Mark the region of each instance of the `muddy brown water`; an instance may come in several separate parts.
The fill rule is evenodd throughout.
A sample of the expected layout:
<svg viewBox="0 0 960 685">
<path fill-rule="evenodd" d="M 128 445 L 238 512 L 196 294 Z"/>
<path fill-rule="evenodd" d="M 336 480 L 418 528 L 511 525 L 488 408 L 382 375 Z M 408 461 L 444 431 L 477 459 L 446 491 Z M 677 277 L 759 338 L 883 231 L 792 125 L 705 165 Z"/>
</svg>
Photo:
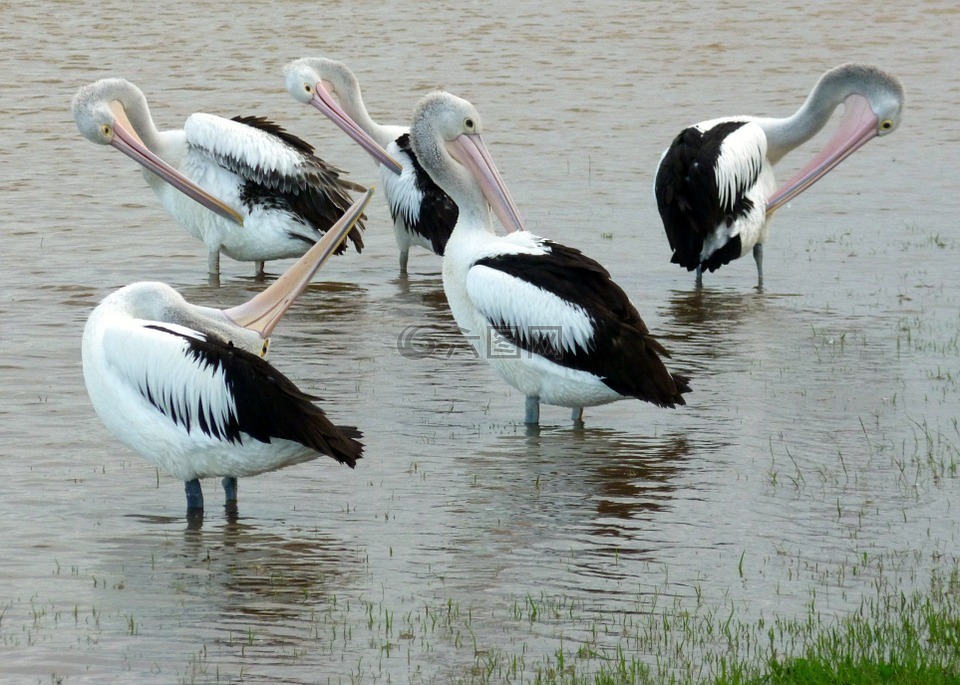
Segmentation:
<svg viewBox="0 0 960 685">
<path fill-rule="evenodd" d="M 0 682 L 441 682 L 474 677 L 477 654 L 525 654 L 528 667 L 585 638 L 580 612 L 602 619 L 635 610 L 638 597 L 659 593 L 680 602 L 735 607 L 741 618 L 804 616 L 814 590 L 819 611 L 841 615 L 875 592 L 877 560 L 904 590 L 923 586 L 933 565 L 956 557 L 958 361 L 957 74 L 960 12 L 951 1 L 770 9 L 753 3 L 701 9 L 663 2 L 447 3 L 213 3 L 199 0 L 164 4 L 24 2 L 4 5 L 0 160 L 4 168 L 0 300 Z M 213 506 L 199 529 L 187 529 L 182 486 L 110 437 L 92 411 L 82 383 L 78 346 L 85 317 L 105 293 L 135 280 L 166 280 L 194 303 L 232 305 L 260 290 L 251 265 L 224 260 L 221 286 L 207 284 L 204 249 L 165 215 L 130 160 L 79 137 L 68 104 L 79 84 L 120 74 L 144 89 L 160 127 L 176 127 L 193 111 L 270 114 L 364 183 L 377 180 L 371 162 L 326 120 L 284 93 L 280 69 L 291 58 L 322 53 L 345 60 L 357 73 L 375 118 L 404 122 L 421 93 L 442 86 L 475 102 L 486 122 L 485 137 L 532 230 L 582 249 L 606 265 L 673 353 L 672 367 L 693 377 L 688 406 L 672 412 L 631 401 L 587 410 L 585 431 L 572 431 L 566 409 L 544 408 L 542 430 L 529 435 L 520 423 L 524 401 L 469 352 L 445 308 L 438 258 L 416 251 L 408 281 L 398 281 L 396 247 L 381 199 L 373 198 L 365 253 L 332 260 L 274 335 L 270 360 L 322 403 L 336 421 L 360 425 L 368 447 L 355 472 L 323 460 L 240 482 L 240 519 L 231 523 Z M 724 114 L 788 114 L 826 68 L 851 60 L 874 62 L 899 75 L 909 95 L 903 126 L 892 137 L 873 142 L 778 214 L 766 252 L 766 291 L 756 292 L 753 260 L 745 259 L 707 276 L 703 292 L 692 290 L 692 275 L 672 267 L 652 197 L 652 176 L 662 148 L 684 124 Z M 577 602 L 577 611 L 543 628 L 511 619 L 528 598 Z M 780 179 L 800 165 L 815 143 L 783 161 Z M 429 353 L 417 359 L 397 350 L 402 337 Z M 447 633 L 426 625 L 447 611 Z M 208 500 L 219 502 L 219 485 L 209 480 Z"/>
</svg>

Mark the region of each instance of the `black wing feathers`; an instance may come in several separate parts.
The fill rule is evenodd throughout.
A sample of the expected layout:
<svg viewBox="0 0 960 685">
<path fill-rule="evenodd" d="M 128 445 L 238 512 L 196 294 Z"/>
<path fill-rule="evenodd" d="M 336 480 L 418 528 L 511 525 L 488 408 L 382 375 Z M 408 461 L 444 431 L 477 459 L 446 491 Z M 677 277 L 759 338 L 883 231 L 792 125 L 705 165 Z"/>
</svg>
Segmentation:
<svg viewBox="0 0 960 685">
<path fill-rule="evenodd" d="M 268 173 L 258 169 L 253 175 L 249 168 L 242 168 L 239 162 L 227 159 L 219 160 L 226 168 L 248 179 L 241 191 L 240 200 L 249 208 L 258 204 L 287 211 L 321 233 L 326 232 L 353 204 L 348 192 L 366 192 L 366 187 L 341 177 L 345 172 L 329 164 L 315 154 L 312 146 L 270 120 L 259 116 L 235 116 L 232 121 L 258 129 L 278 138 L 303 156 L 302 176 L 292 178 L 275 171 Z M 362 220 L 347 234 L 358 253 L 363 250 L 362 227 Z M 300 234 L 290 233 L 294 237 L 309 242 L 315 242 Z M 335 251 L 341 255 L 346 248 L 344 243 Z"/>
<path fill-rule="evenodd" d="M 541 355 L 560 365 L 592 373 L 618 393 L 669 407 L 685 403 L 681 394 L 690 390 L 687 377 L 669 373 L 659 355 L 669 357 L 669 353 L 649 332 L 636 309 L 624 291 L 612 280 L 608 271 L 601 265 L 574 248 L 544 240 L 542 244 L 547 253 L 543 255 L 505 254 L 480 260 L 476 264 L 493 268 L 530 283 L 584 309 L 592 319 L 594 332 L 588 349 L 567 350 L 540 335 L 526 336 L 501 322 L 493 323 L 498 331 L 521 349 Z"/>
<path fill-rule="evenodd" d="M 691 270 L 699 266 L 704 239 L 722 223 L 729 226 L 740 216 L 752 209 L 753 203 L 739 192 L 732 206 L 722 206 L 719 201 L 719 192 L 716 174 L 716 165 L 721 153 L 721 147 L 726 137 L 747 123 L 743 121 L 720 122 L 706 131 L 693 127 L 686 128 L 675 138 L 662 160 L 656 176 L 655 191 L 658 207 L 673 255 L 671 261 Z M 705 260 L 702 266 L 711 271 L 741 256 L 740 237 L 735 237 Z M 756 182 L 757 169 L 752 179 L 745 179 L 742 188 L 748 188 Z"/>
<path fill-rule="evenodd" d="M 426 237 L 431 241 L 433 252 L 442 257 L 447 242 L 457 222 L 459 211 L 457 206 L 451 198 L 435 184 L 429 175 L 422 167 L 412 148 L 409 135 L 405 133 L 395 140 L 399 149 L 407 153 L 414 168 L 417 187 L 423 196 L 420 214 L 415 222 L 406 221 L 409 230 Z M 397 212 L 391 205 L 390 210 L 394 221 L 397 221 Z"/>
<path fill-rule="evenodd" d="M 221 430 L 218 420 L 201 403 L 198 408 L 199 419 L 197 428 L 211 436 L 237 443 L 242 443 L 241 433 L 246 433 L 258 441 L 269 443 L 274 438 L 294 441 L 352 467 L 362 455 L 363 445 L 356 439 L 363 436 L 354 426 L 338 427 L 329 420 L 322 409 L 313 403 L 316 398 L 304 393 L 290 380 L 260 357 L 208 335 L 202 340 L 156 325 L 149 327 L 183 338 L 188 342 L 188 353 L 204 367 L 224 368 L 226 384 L 234 399 L 236 412 L 231 414 Z M 170 405 L 148 396 L 148 400 L 173 420 L 192 430 L 187 417 L 170 414 Z"/>
</svg>

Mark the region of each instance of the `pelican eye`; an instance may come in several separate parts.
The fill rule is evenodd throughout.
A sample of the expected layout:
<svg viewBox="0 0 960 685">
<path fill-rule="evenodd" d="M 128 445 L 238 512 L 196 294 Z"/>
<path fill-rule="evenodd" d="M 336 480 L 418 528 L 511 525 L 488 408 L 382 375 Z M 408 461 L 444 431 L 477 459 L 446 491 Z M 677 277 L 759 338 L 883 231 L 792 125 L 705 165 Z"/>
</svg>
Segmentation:
<svg viewBox="0 0 960 685">
<path fill-rule="evenodd" d="M 307 94 L 308 92 L 308 94 L 313 92 L 313 88 L 309 83 L 305 83 L 304 85 L 304 89 Z"/>
<path fill-rule="evenodd" d="M 880 127 L 880 131 L 888 131 L 892 130 L 893 126 L 893 121 L 889 119 L 886 119 L 881 122 Z"/>
<path fill-rule="evenodd" d="M 473 119 L 468 117 L 464 121 L 464 125 L 465 129 L 473 131 L 475 127 L 475 123 Z"/>
<path fill-rule="evenodd" d="M 265 357 L 268 351 L 269 343 L 269 339 L 265 339 L 263 342 L 260 352 L 260 356 L 261 358 Z"/>
<path fill-rule="evenodd" d="M 108 124 L 103 124 L 101 127 L 101 132 L 104 136 L 108 138 L 112 136 L 112 127 Z"/>
</svg>

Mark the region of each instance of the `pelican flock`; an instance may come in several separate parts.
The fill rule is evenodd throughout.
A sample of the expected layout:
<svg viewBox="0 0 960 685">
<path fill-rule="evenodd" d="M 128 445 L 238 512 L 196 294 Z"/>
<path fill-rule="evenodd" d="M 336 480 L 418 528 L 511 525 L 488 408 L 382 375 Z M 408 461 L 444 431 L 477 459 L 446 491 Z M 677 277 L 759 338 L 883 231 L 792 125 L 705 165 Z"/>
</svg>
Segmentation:
<svg viewBox="0 0 960 685">
<path fill-rule="evenodd" d="M 378 161 L 382 189 L 394 223 L 394 231 L 400 254 L 399 259 L 401 276 L 407 273 L 410 247 L 419 246 L 441 256 L 458 217 L 457 205 L 437 185 L 424 170 L 410 143 L 409 127 L 379 124 L 371 118 L 363 100 L 358 80 L 344 63 L 325 58 L 314 57 L 296 60 L 286 65 L 284 71 L 287 90 L 295 99 L 313 106 L 328 117 Z M 393 165 L 383 162 L 384 154 L 394 158 L 400 163 Z"/>
<path fill-rule="evenodd" d="M 160 282 L 137 282 L 111 293 L 94 309 L 85 325 L 82 342 L 83 375 L 93 408 L 111 433 L 165 471 L 185 482 L 188 515 L 202 514 L 204 506 L 200 478 L 222 476 L 227 508 L 236 508 L 238 477 L 252 476 L 326 455 L 353 468 L 362 455 L 361 434 L 354 426 L 335 426 L 313 399 L 264 359 L 270 334 L 296 298 L 353 227 L 370 197 L 369 190 L 328 232 L 279 279 L 249 302 L 223 310 L 189 304 L 172 287 Z"/>
<path fill-rule="evenodd" d="M 110 77 L 81 87 L 71 103 L 76 124 L 86 139 L 119 149 L 142 165 L 145 178 L 170 213 L 208 247 L 208 271 L 219 274 L 219 254 L 254 262 L 300 257 L 284 275 L 249 302 L 222 310 L 188 303 L 170 285 L 139 281 L 111 293 L 92 311 L 84 329 L 81 354 L 85 382 L 95 412 L 118 439 L 185 484 L 188 515 L 203 514 L 202 478 L 221 477 L 228 511 L 236 509 L 238 479 L 326 456 L 353 468 L 364 453 L 359 429 L 334 424 L 312 398 L 265 360 L 270 333 L 331 254 L 344 252 L 347 237 L 362 251 L 361 221 L 371 193 L 313 154 L 312 146 L 264 118 L 192 114 L 181 130 L 158 131 L 141 90 L 128 81 Z M 579 250 L 529 232 L 483 138 L 480 114 L 470 102 L 445 91 L 431 92 L 417 102 L 410 126 L 377 124 L 367 112 L 356 76 L 341 62 L 313 56 L 288 63 L 283 70 L 286 90 L 299 101 L 317 107 L 377 162 L 399 249 L 401 274 L 406 275 L 410 248 L 419 245 L 441 256 L 443 287 L 452 316 L 480 357 L 525 397 L 524 424 L 539 426 L 541 403 L 570 408 L 575 425 L 582 426 L 584 408 L 632 398 L 670 409 L 685 404 L 691 381 L 663 363 L 670 354 L 648 329 L 630 298 L 602 265 Z M 784 119 L 743 116 L 709 120 L 684 129 L 662 155 L 655 179 L 655 198 L 676 263 L 698 273 L 696 278 L 752 251 L 763 288 L 762 252 L 772 214 L 871 139 L 897 130 L 903 113 L 904 89 L 895 77 L 871 65 L 846 64 L 825 72 L 798 111 Z M 772 166 L 823 129 L 841 104 L 845 117 L 822 151 L 777 189 Z M 506 236 L 494 231 L 493 216 L 506 228 Z"/>
<path fill-rule="evenodd" d="M 315 156 L 313 147 L 266 118 L 244 115 L 229 119 L 205 113 L 192 114 L 181 129 L 161 131 L 155 125 L 143 92 L 126 79 L 107 78 L 80 87 L 73 100 L 72 109 L 77 128 L 91 142 L 114 146 L 144 166 L 144 177 L 166 210 L 195 237 L 207 245 L 209 274 L 220 274 L 219 253 L 239 261 L 254 261 L 262 274 L 265 261 L 302 256 L 352 204 L 350 192 L 363 192 L 366 188 L 342 177 L 344 172 Z M 358 253 L 362 250 L 361 220 L 348 236 Z"/>
<path fill-rule="evenodd" d="M 707 120 L 682 130 L 662 155 L 655 179 L 655 197 L 672 253 L 671 261 L 696 272 L 697 286 L 702 285 L 702 270 L 712 271 L 752 251 L 757 265 L 758 287 L 763 285 L 762 255 L 772 213 L 822 177 L 872 138 L 891 134 L 900 124 L 905 94 L 897 78 L 873 66 L 846 63 L 823 74 L 801 107 L 792 116 L 781 118 L 737 116 Z M 780 188 L 776 189 L 773 168 L 787 153 L 814 137 L 828 122 L 839 105 L 846 106 L 843 121 L 824 149 Z"/>
</svg>

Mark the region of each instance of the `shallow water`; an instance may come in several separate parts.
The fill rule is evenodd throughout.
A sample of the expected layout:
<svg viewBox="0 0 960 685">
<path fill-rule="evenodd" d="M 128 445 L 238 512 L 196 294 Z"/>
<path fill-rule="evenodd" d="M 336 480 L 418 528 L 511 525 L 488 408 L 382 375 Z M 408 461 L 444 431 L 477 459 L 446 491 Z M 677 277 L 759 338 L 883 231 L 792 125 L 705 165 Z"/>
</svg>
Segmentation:
<svg viewBox="0 0 960 685">
<path fill-rule="evenodd" d="M 869 16 L 856 6 L 769 12 L 755 4 L 701 11 L 671 3 L 558 2 L 532 12 L 519 3 L 305 3 L 223 4 L 169 2 L 162 17 L 117 1 L 92 12 L 78 3 L 26 2 L 5 7 L 0 161 L 4 166 L 0 376 L 0 679 L 6 682 L 446 682 L 474 677 L 477 654 L 524 652 L 529 665 L 585 638 L 579 620 L 541 625 L 512 619 L 517 603 L 545 596 L 577 602 L 578 612 L 602 617 L 637 610 L 638 597 L 660 594 L 713 606 L 734 606 L 743 617 L 804 615 L 814 590 L 819 611 L 843 614 L 874 593 L 876 559 L 904 590 L 924 585 L 933 565 L 956 557 L 958 330 L 956 123 L 959 12 L 950 2 L 880 3 Z M 133 280 L 164 279 L 196 304 L 235 305 L 260 289 L 251 266 L 224 259 L 222 285 L 207 284 L 204 249 L 166 216 L 129 159 L 81 139 L 70 117 L 69 101 L 79 84 L 119 74 L 141 85 L 162 128 L 177 126 L 193 111 L 270 114 L 362 182 L 376 181 L 371 162 L 319 114 L 286 95 L 279 69 L 290 59 L 322 52 L 345 60 L 357 73 L 375 118 L 403 122 L 421 93 L 442 86 L 472 100 L 485 118 L 485 137 L 532 231 L 578 247 L 606 265 L 674 355 L 670 367 L 692 375 L 688 406 L 670 412 L 632 401 L 587 410 L 585 431 L 571 430 L 566 409 L 544 408 L 542 429 L 531 436 L 521 424 L 523 400 L 471 353 L 446 311 L 437 258 L 417 251 L 408 281 L 398 281 L 396 249 L 383 203 L 374 197 L 363 255 L 332 260 L 274 335 L 270 360 L 305 390 L 320 395 L 333 420 L 363 429 L 367 452 L 354 472 L 324 460 L 241 481 L 240 521 L 227 521 L 213 506 L 198 530 L 185 524 L 182 486 L 110 437 L 94 415 L 82 383 L 78 350 L 85 316 L 106 293 Z M 652 196 L 652 173 L 663 148 L 682 125 L 726 113 L 783 115 L 794 110 L 823 70 L 850 59 L 877 63 L 902 78 L 909 98 L 902 129 L 871 144 L 778 214 L 765 254 L 766 291 L 757 293 L 752 259 L 707 275 L 703 292 L 693 291 L 691 275 L 672 266 Z M 802 150 L 783 161 L 782 179 L 803 162 Z M 429 355 L 400 354 L 398 339 Z M 219 501 L 218 485 L 210 479 L 207 499 Z"/>
</svg>

